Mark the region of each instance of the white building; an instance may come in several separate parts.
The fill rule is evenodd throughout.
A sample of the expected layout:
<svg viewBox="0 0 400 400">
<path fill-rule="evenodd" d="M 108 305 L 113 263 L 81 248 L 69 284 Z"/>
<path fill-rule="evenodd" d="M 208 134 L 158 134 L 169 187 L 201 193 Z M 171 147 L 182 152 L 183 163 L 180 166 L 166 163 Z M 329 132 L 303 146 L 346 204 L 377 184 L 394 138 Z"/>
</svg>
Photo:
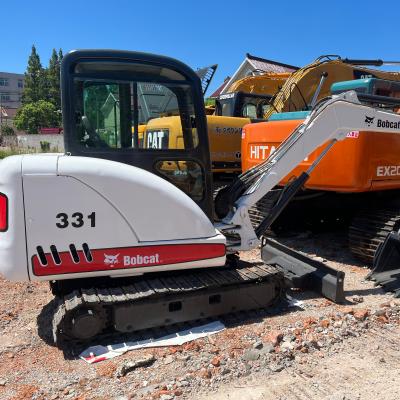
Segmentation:
<svg viewBox="0 0 400 400">
<path fill-rule="evenodd" d="M 261 73 L 270 72 L 276 73 L 293 72 L 298 69 L 298 67 L 286 64 L 283 63 L 254 56 L 248 53 L 243 61 L 231 77 L 227 77 L 223 83 L 210 97 L 217 97 L 221 94 L 224 94 L 226 91 L 234 82 L 247 76 L 256 75 Z"/>
<path fill-rule="evenodd" d="M 21 106 L 22 94 L 24 86 L 24 74 L 19 74 L 4 72 L 0 72 L 0 124 L 4 124 L 8 125 L 14 119 L 17 109 Z"/>
<path fill-rule="evenodd" d="M 19 74 L 4 72 L 0 72 L 0 106 L 7 109 L 8 108 L 16 109 L 20 107 L 21 103 L 22 94 L 24 85 L 24 74 Z"/>
</svg>

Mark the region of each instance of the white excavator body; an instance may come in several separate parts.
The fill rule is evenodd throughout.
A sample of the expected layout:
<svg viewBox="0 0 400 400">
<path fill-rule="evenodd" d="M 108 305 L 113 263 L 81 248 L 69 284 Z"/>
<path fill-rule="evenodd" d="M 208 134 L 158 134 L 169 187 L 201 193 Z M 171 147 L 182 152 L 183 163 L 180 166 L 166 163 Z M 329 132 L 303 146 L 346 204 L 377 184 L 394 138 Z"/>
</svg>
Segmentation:
<svg viewBox="0 0 400 400">
<path fill-rule="evenodd" d="M 226 251 L 248 250 L 257 246 L 259 237 L 249 222 L 248 209 L 266 194 L 301 160 L 316 148 L 327 141 L 334 143 L 345 138 L 348 132 L 357 129 L 400 133 L 400 115 L 361 105 L 354 92 L 348 92 L 332 99 L 311 114 L 305 122 L 264 164 L 265 170 L 236 202 L 237 208 L 220 223 L 215 226 L 195 202 L 175 186 L 156 175 L 139 168 L 108 160 L 64 155 L 11 156 L 0 164 L 0 188 L 2 196 L 6 196 L 8 217 L 6 230 L 0 233 L 0 271 L 8 280 L 56 280 L 105 276 L 117 277 L 172 270 L 225 266 Z M 238 235 L 239 243 L 226 243 L 226 238 L 221 232 Z M 365 122 L 371 114 L 375 121 L 388 121 L 385 127 Z"/>
<path fill-rule="evenodd" d="M 139 275 L 147 272 L 221 266 L 225 264 L 225 237 L 218 232 L 200 208 L 183 192 L 163 179 L 142 169 L 106 160 L 83 157 L 59 155 L 30 155 L 9 157 L 0 164 L 0 191 L 7 199 L 6 207 L 1 211 L 7 213 L 7 229 L 0 233 L 0 272 L 9 280 L 51 280 L 70 279 L 97 276 L 114 276 Z"/>
</svg>

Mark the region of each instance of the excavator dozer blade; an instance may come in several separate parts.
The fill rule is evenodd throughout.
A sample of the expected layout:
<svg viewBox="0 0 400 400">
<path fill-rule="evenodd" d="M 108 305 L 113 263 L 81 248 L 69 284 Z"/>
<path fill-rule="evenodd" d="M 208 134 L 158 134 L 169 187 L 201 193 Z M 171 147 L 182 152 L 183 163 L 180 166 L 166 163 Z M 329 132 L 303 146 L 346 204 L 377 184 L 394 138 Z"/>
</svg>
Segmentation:
<svg viewBox="0 0 400 400">
<path fill-rule="evenodd" d="M 400 235 L 396 232 L 391 232 L 386 238 L 384 242 L 379 246 L 374 258 L 372 271 L 369 273 L 368 278 L 381 285 L 385 291 L 392 292 L 394 293 L 395 297 L 400 297 Z"/>
<path fill-rule="evenodd" d="M 344 293 L 344 281 L 345 273 L 334 269 L 321 262 L 312 259 L 281 244 L 273 240 L 264 238 L 261 253 L 263 262 L 274 265 L 283 271 L 286 283 L 288 287 L 308 290 L 312 290 L 337 303 L 344 302 L 345 298 Z"/>
</svg>

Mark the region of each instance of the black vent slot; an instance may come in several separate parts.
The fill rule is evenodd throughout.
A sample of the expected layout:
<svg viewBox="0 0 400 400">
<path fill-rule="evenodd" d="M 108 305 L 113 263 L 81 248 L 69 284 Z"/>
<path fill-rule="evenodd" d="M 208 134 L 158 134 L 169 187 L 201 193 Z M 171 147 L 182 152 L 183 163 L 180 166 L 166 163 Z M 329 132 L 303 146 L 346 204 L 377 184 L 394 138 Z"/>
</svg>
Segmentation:
<svg viewBox="0 0 400 400">
<path fill-rule="evenodd" d="M 176 301 L 174 302 L 170 302 L 168 306 L 169 306 L 169 312 L 174 312 L 181 311 L 182 309 L 182 302 L 180 301 Z"/>
<path fill-rule="evenodd" d="M 209 296 L 209 304 L 220 304 L 221 302 L 221 295 L 219 294 L 215 294 L 217 295 L 213 295 Z"/>
<path fill-rule="evenodd" d="M 83 243 L 82 247 L 84 252 L 85 257 L 88 262 L 92 262 L 93 260 L 93 258 L 89 247 L 87 243 Z"/>
<path fill-rule="evenodd" d="M 75 263 L 79 263 L 80 260 L 78 252 L 74 244 L 70 244 L 69 247 L 72 258 Z"/>
<path fill-rule="evenodd" d="M 37 248 L 36 248 L 39 258 L 40 261 L 43 266 L 47 266 L 48 264 L 45 253 L 44 252 L 42 246 L 37 246 Z"/>
<path fill-rule="evenodd" d="M 51 245 L 50 248 L 53 259 L 55 263 L 55 264 L 60 265 L 61 263 L 61 259 L 57 249 L 55 245 Z"/>
</svg>

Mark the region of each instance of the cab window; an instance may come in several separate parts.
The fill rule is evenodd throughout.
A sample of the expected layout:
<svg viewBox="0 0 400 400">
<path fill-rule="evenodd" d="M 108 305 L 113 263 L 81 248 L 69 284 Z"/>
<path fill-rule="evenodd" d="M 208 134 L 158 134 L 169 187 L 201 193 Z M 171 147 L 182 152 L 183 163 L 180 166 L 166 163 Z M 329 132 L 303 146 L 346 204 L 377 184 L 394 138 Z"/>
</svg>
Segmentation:
<svg viewBox="0 0 400 400">
<path fill-rule="evenodd" d="M 172 183 L 183 191 L 196 201 L 200 201 L 204 196 L 204 176 L 201 168 L 199 164 L 193 161 L 175 160 L 164 160 L 156 163 L 155 168 L 163 177 Z"/>
<path fill-rule="evenodd" d="M 127 149 L 166 150 L 189 149 L 197 146 L 198 141 L 191 90 L 189 86 L 181 83 L 161 82 L 123 81 L 104 81 L 76 79 L 75 84 L 76 95 L 75 114 L 78 138 L 81 145 L 90 148 L 117 150 Z"/>
<path fill-rule="evenodd" d="M 248 117 L 246 118 L 256 119 L 257 117 L 257 107 L 255 104 L 251 103 L 245 103 L 242 108 L 242 117 Z"/>
</svg>

